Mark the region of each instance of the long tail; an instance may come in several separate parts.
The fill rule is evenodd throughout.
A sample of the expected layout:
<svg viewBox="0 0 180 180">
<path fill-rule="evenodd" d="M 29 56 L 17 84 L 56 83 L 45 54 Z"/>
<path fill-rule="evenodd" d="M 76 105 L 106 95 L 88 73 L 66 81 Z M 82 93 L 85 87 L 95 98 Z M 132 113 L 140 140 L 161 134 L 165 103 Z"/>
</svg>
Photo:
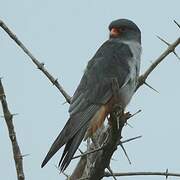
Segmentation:
<svg viewBox="0 0 180 180">
<path fill-rule="evenodd" d="M 81 142 L 88 128 L 88 127 L 90 120 L 99 108 L 99 106 L 97 106 L 93 105 L 93 106 L 88 107 L 85 111 L 76 115 L 75 115 L 68 120 L 65 126 L 61 132 L 52 145 L 43 162 L 42 163 L 41 167 L 44 167 L 46 164 L 59 149 L 65 144 L 66 144 L 63 154 L 59 163 L 59 164 L 61 171 L 64 171 L 69 164 L 72 158 Z"/>
<path fill-rule="evenodd" d="M 62 171 L 64 171 L 67 167 L 71 161 L 73 157 L 81 142 L 84 137 L 85 133 L 87 129 L 87 127 L 84 127 L 79 131 L 78 132 L 70 141 L 69 140 L 65 147 L 63 154 L 59 163 L 60 169 Z"/>
</svg>

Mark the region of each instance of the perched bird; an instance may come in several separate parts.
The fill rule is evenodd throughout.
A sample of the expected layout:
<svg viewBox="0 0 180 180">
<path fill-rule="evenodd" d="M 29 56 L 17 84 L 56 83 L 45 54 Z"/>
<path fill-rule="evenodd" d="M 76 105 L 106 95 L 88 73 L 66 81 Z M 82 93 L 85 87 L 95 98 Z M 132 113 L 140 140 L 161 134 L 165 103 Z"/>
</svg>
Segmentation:
<svg viewBox="0 0 180 180">
<path fill-rule="evenodd" d="M 89 61 L 83 76 L 71 100 L 69 110 L 70 116 L 66 124 L 52 145 L 41 166 L 42 168 L 62 146 L 65 145 L 65 147 L 61 158 L 59 164 L 61 171 L 64 171 L 67 167 L 72 159 L 83 138 L 91 137 L 103 123 L 108 114 L 112 112 L 114 106 L 117 101 L 113 93 L 112 86 L 112 79 L 117 79 L 119 89 L 118 92 L 118 103 L 124 110 L 131 99 L 135 91 L 139 74 L 140 67 L 141 45 L 141 32 L 137 25 L 132 21 L 125 19 L 117 19 L 119 20 L 112 21 L 109 26 L 110 35 L 108 40 L 100 47 L 92 59 Z"/>
</svg>

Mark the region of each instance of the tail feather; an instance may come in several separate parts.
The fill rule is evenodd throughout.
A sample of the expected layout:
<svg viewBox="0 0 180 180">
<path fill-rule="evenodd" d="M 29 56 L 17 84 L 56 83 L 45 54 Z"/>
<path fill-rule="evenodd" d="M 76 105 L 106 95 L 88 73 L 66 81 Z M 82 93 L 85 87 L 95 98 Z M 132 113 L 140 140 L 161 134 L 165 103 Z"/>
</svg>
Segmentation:
<svg viewBox="0 0 180 180">
<path fill-rule="evenodd" d="M 43 168 L 52 157 L 69 139 L 67 135 L 66 136 L 68 129 L 66 128 L 64 128 L 55 140 L 46 156 L 42 163 L 41 168 Z M 66 126 L 68 124 L 67 122 Z"/>
<path fill-rule="evenodd" d="M 59 164 L 61 171 L 64 171 L 67 167 L 71 161 L 73 157 L 81 142 L 84 137 L 85 133 L 87 129 L 87 125 L 85 126 L 80 130 L 78 132 L 66 145 L 62 156 L 60 161 Z"/>
<path fill-rule="evenodd" d="M 63 154 L 63 157 L 65 157 L 68 163 L 69 165 L 70 160 L 66 158 L 66 156 L 73 156 L 78 147 L 81 142 L 83 138 L 81 140 L 81 136 L 84 136 L 85 133 L 87 129 L 87 125 L 89 124 L 89 121 L 99 108 L 99 106 L 93 105 L 91 106 L 89 106 L 85 111 L 78 113 L 72 117 L 70 117 L 65 126 L 56 139 L 52 145 L 43 162 L 42 163 L 41 167 L 44 167 L 47 163 L 58 150 L 65 144 L 66 144 L 65 150 Z M 70 154 L 69 148 L 72 148 L 72 145 L 74 145 L 73 149 Z M 74 147 L 78 146 L 77 147 L 77 148 Z M 62 159 L 63 161 L 64 162 L 63 158 Z"/>
</svg>

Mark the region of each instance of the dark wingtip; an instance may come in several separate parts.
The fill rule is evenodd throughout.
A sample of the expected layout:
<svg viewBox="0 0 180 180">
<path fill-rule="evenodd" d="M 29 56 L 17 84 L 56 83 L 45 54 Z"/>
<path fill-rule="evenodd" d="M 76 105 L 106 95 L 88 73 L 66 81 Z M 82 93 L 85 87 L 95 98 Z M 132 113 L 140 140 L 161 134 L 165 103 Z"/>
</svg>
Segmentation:
<svg viewBox="0 0 180 180">
<path fill-rule="evenodd" d="M 56 139 L 52 145 L 49 151 L 46 156 L 41 165 L 41 167 L 42 169 L 53 156 L 65 143 L 65 142 L 60 140 L 62 140 L 61 132 L 60 134 Z"/>
<path fill-rule="evenodd" d="M 47 163 L 49 161 L 45 158 L 42 163 L 41 166 L 42 169 Z"/>
<path fill-rule="evenodd" d="M 52 157 L 54 154 L 54 152 L 53 154 L 50 150 L 44 159 L 41 165 L 41 168 L 43 168 Z"/>
</svg>

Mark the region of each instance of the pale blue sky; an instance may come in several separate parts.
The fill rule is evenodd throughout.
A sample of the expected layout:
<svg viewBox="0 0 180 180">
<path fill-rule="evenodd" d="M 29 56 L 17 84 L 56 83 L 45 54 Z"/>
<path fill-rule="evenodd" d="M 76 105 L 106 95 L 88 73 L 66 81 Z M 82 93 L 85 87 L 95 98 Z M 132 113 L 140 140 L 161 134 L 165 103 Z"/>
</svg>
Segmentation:
<svg viewBox="0 0 180 180">
<path fill-rule="evenodd" d="M 38 59 L 46 64 L 49 71 L 57 78 L 71 96 L 79 82 L 88 61 L 94 54 L 98 48 L 108 37 L 108 26 L 111 21 L 120 18 L 128 18 L 132 20 L 139 26 L 142 31 L 142 42 L 143 50 L 141 71 L 143 72 L 151 63 L 158 56 L 165 50 L 166 46 L 157 39 L 155 35 L 159 35 L 171 42 L 175 41 L 180 34 L 178 29 L 172 21 L 175 19 L 180 23 L 180 16 L 179 12 L 180 2 L 179 0 L 166 1 L 162 0 L 157 1 L 153 0 L 149 1 L 128 1 L 115 0 L 107 1 L 101 0 L 97 1 L 93 0 L 64 1 L 22 0 L 13 1 L 9 0 L 4 1 L 0 0 L 0 17 L 17 35 Z M 62 105 L 65 100 L 59 93 L 56 88 L 52 86 L 42 73 L 30 62 L 30 60 L 14 42 L 0 28 L 0 76 L 3 76 L 3 84 L 4 84 L 10 109 L 12 113 L 20 113 L 14 119 L 15 126 L 20 147 L 23 154 L 30 154 L 30 156 L 24 158 L 24 169 L 27 180 L 50 180 L 65 179 L 64 175 L 60 175 L 54 166 L 58 163 L 62 150 L 51 160 L 45 168 L 41 169 L 40 166 L 43 159 L 53 141 L 63 127 L 68 117 L 68 105 Z M 180 172 L 180 145 L 179 141 L 180 133 L 179 103 L 180 97 L 180 86 L 179 82 L 180 72 L 180 63 L 172 53 L 151 75 L 148 79 L 149 83 L 161 93 L 158 94 L 146 87 L 142 87 L 134 97 L 127 109 L 133 113 L 139 109 L 142 109 L 142 113 L 133 118 L 129 122 L 134 128 L 124 127 L 123 134 L 124 139 L 143 134 L 143 138 L 125 145 L 133 165 L 129 165 L 120 147 L 113 156 L 112 165 L 112 169 L 117 172 L 138 171 L 165 171 L 166 168 L 173 172 Z M 0 131 L 0 179 L 11 180 L 16 180 L 16 175 L 14 164 L 12 157 L 12 150 L 5 123 L 1 118 Z M 124 177 L 118 179 L 135 180 L 160 180 L 165 177 Z M 75 166 L 75 161 L 73 161 L 67 170 L 69 174 Z M 176 50 L 180 55 L 180 47 Z"/>
</svg>

